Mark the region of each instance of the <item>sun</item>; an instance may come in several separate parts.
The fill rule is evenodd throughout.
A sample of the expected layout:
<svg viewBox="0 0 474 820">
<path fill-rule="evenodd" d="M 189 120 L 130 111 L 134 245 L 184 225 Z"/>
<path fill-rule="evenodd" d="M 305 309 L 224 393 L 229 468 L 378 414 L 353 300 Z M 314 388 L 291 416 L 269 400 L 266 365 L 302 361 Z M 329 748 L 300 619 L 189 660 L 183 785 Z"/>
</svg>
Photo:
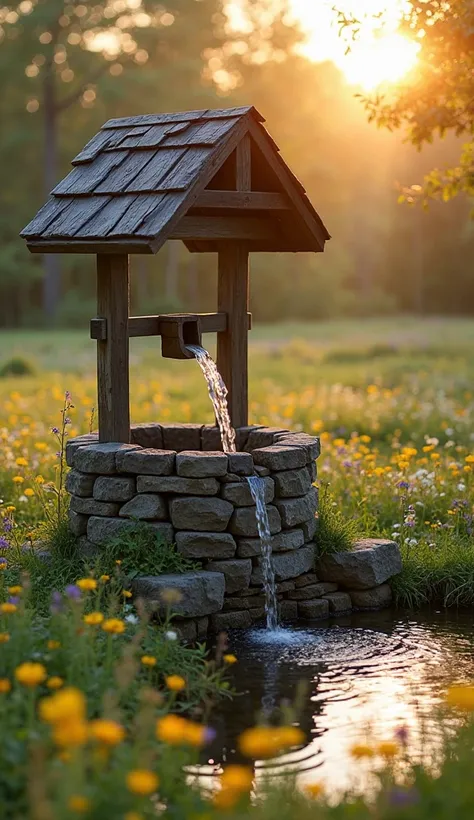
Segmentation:
<svg viewBox="0 0 474 820">
<path fill-rule="evenodd" d="M 357 40 L 350 42 L 339 35 L 333 0 L 291 0 L 292 14 L 306 34 L 306 41 L 298 49 L 309 59 L 316 62 L 331 60 L 342 70 L 348 82 L 370 90 L 386 83 L 396 83 L 417 65 L 420 44 L 405 37 L 398 32 L 400 19 L 406 5 L 405 0 L 393 0 L 389 3 L 378 0 L 341 0 L 336 5 L 347 14 L 357 16 L 362 22 Z"/>
</svg>

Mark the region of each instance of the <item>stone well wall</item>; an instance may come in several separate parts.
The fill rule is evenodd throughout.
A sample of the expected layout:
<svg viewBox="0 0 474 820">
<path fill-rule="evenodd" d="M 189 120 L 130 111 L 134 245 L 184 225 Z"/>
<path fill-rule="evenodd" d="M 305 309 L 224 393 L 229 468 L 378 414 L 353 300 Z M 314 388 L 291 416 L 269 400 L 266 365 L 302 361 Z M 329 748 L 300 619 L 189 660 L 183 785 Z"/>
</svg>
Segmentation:
<svg viewBox="0 0 474 820">
<path fill-rule="evenodd" d="M 316 479 L 316 461 L 320 451 L 318 438 L 277 428 L 251 427 L 237 429 L 237 454 L 222 453 L 218 429 L 199 425 L 169 425 L 145 424 L 132 426 L 131 445 L 98 442 L 96 435 L 81 436 L 68 442 L 66 457 L 70 467 L 66 487 L 71 495 L 69 518 L 71 531 L 78 537 L 78 548 L 86 555 L 93 555 L 109 540 L 135 525 L 136 520 L 146 521 L 167 543 L 176 543 L 178 551 L 201 564 L 202 572 L 188 574 L 195 576 L 179 612 L 180 617 L 193 620 L 195 629 L 203 633 L 209 615 L 213 629 L 247 626 L 264 617 L 261 558 L 254 504 L 246 478 L 257 473 L 265 479 L 267 509 L 272 536 L 273 558 L 283 617 L 289 618 L 298 615 L 297 601 L 283 601 L 281 597 L 295 591 L 296 579 L 312 571 L 315 558 L 314 538 L 316 529 L 317 492 L 313 484 Z M 158 601 L 161 589 L 174 585 L 174 578 L 185 584 L 184 576 L 137 579 L 136 593 Z"/>
</svg>

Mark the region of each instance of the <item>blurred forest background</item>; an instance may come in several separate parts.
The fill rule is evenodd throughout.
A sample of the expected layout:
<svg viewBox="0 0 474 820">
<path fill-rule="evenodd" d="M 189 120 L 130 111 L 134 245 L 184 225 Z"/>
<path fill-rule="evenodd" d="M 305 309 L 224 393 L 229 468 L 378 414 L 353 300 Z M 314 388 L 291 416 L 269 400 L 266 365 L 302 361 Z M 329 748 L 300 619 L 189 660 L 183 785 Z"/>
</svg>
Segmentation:
<svg viewBox="0 0 474 820">
<path fill-rule="evenodd" d="M 421 182 L 429 169 L 456 164 L 462 142 L 451 133 L 418 152 L 403 140 L 403 133 L 380 130 L 367 122 L 367 114 L 339 69 L 332 62 L 311 62 L 295 48 L 304 35 L 281 1 L 248 0 L 245 24 L 237 28 L 226 12 L 226 0 L 108 0 L 69 4 L 63 0 L 26 0 L 0 9 L 0 327 L 82 326 L 96 313 L 94 259 L 80 256 L 40 258 L 30 255 L 18 233 L 45 200 L 53 185 L 68 172 L 71 159 L 108 118 L 143 113 L 254 104 L 266 118 L 266 125 L 294 172 L 299 176 L 333 237 L 324 255 L 253 256 L 251 306 L 256 320 L 311 319 L 403 313 L 460 315 L 474 312 L 474 227 L 467 199 L 459 197 L 448 205 L 434 201 L 427 212 L 398 203 L 398 186 Z M 170 243 L 155 257 L 132 258 L 132 304 L 134 313 L 215 309 L 215 262 L 212 256 L 192 256 L 178 243 Z"/>
</svg>

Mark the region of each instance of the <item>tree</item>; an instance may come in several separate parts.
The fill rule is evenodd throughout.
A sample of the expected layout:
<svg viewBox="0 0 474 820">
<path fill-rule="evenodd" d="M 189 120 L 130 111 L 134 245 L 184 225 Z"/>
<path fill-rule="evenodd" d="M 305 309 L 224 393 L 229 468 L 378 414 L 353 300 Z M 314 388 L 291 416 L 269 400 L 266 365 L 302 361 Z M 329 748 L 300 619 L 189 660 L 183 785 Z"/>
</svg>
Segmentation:
<svg viewBox="0 0 474 820">
<path fill-rule="evenodd" d="M 466 141 L 456 166 L 443 170 L 435 169 L 426 176 L 423 186 L 414 185 L 407 189 L 402 197 L 412 201 L 434 198 L 446 201 L 462 193 L 472 196 L 474 192 L 474 4 L 468 0 L 408 0 L 407 11 L 400 24 L 401 33 L 420 44 L 418 64 L 405 81 L 384 92 L 361 98 L 371 120 L 381 127 L 405 130 L 409 141 L 419 149 L 432 142 L 436 136 L 443 137 L 449 132 Z M 363 19 L 348 18 L 342 11 L 338 16 L 343 29 L 350 29 L 355 38 Z"/>
<path fill-rule="evenodd" d="M 0 10 L 0 77 L 3 89 L 7 87 L 7 98 L 0 105 L 5 116 L 0 134 L 0 147 L 11 141 L 13 133 L 17 133 L 16 154 L 28 144 L 33 133 L 36 142 L 39 136 L 36 122 L 25 123 L 25 112 L 41 122 L 43 149 L 43 181 L 42 199 L 47 196 L 58 180 L 60 161 L 59 135 L 74 123 L 75 130 L 83 124 L 79 110 L 86 114 L 105 102 L 131 97 L 126 88 L 127 77 L 132 87 L 137 80 L 146 86 L 155 106 L 161 108 L 159 101 L 172 97 L 175 107 L 180 88 L 189 94 L 189 73 L 193 74 L 197 87 L 201 70 L 201 50 L 214 44 L 212 17 L 220 7 L 220 0 L 170 0 L 167 5 L 149 0 L 100 0 L 96 3 L 69 2 L 65 0 L 22 0 L 22 2 L 3 6 Z M 55 315 L 59 294 L 59 257 L 47 254 L 45 261 L 43 308 L 50 319 Z M 184 67 L 188 82 L 176 76 Z M 174 82 L 170 84 L 169 67 L 174 71 Z M 136 107 L 144 94 L 135 95 Z M 153 71 L 147 71 L 147 63 L 153 64 Z"/>
</svg>

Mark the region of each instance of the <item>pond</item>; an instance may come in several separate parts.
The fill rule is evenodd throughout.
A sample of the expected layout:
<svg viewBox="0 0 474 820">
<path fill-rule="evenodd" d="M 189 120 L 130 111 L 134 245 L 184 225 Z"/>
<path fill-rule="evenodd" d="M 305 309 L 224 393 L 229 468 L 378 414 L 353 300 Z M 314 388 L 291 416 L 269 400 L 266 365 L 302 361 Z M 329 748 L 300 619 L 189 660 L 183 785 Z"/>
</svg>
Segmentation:
<svg viewBox="0 0 474 820">
<path fill-rule="evenodd" d="M 216 737 L 197 773 L 202 786 L 211 788 L 222 764 L 244 761 L 237 748 L 237 737 L 246 727 L 254 725 L 258 714 L 271 714 L 286 704 L 299 701 L 298 722 L 307 739 L 303 748 L 271 762 L 255 762 L 256 781 L 264 774 L 279 778 L 296 773 L 299 785 L 320 780 L 330 792 L 336 794 L 349 787 L 364 790 L 369 787 L 368 767 L 355 763 L 350 754 L 350 746 L 357 742 L 392 740 L 400 729 L 407 733 L 409 751 L 415 756 L 427 757 L 438 747 L 443 731 L 455 718 L 446 718 L 444 723 L 436 719 L 437 708 L 442 704 L 446 687 L 453 682 L 465 682 L 474 680 L 474 612 L 436 611 L 403 613 L 388 610 L 377 613 L 359 613 L 322 625 L 290 628 L 272 636 L 262 628 L 230 635 L 230 647 L 240 660 L 232 669 L 234 686 L 239 696 L 220 706 L 211 716 L 210 723 L 216 731 Z"/>
</svg>

